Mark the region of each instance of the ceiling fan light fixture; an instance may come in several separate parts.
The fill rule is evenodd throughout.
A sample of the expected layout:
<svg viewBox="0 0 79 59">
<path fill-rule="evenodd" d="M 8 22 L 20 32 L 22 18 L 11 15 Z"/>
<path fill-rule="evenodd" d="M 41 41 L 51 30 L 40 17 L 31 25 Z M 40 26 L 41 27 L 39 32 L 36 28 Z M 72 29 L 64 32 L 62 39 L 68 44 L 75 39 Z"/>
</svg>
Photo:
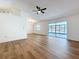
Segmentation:
<svg viewBox="0 0 79 59">
<path fill-rule="evenodd" d="M 36 11 L 40 14 L 42 12 L 40 11 Z"/>
</svg>

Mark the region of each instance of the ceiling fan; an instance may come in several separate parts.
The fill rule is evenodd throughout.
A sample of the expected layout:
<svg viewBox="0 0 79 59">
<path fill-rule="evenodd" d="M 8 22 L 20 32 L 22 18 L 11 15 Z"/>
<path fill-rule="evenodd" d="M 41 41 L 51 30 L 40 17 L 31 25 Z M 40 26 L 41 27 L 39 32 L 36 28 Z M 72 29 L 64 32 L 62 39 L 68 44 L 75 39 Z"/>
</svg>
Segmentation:
<svg viewBox="0 0 79 59">
<path fill-rule="evenodd" d="M 43 8 L 43 9 L 38 6 L 36 6 L 36 9 L 38 10 L 33 10 L 38 13 L 36 14 L 40 14 L 40 13 L 44 14 L 45 12 L 43 11 L 47 9 L 48 8 Z"/>
</svg>

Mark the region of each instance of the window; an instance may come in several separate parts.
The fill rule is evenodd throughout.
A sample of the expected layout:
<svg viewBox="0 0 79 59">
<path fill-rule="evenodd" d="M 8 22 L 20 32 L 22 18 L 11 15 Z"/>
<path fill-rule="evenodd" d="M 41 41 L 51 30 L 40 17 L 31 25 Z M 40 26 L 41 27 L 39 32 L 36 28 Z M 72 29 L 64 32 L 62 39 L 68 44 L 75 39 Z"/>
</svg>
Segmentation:
<svg viewBox="0 0 79 59">
<path fill-rule="evenodd" d="M 55 24 L 49 24 L 49 32 L 53 32 L 54 34 L 55 30 Z"/>
<path fill-rule="evenodd" d="M 60 37 L 67 38 L 67 22 L 55 22 L 57 23 L 53 23 L 49 24 L 49 35 L 55 36 L 56 37 Z"/>
<path fill-rule="evenodd" d="M 40 30 L 40 25 L 36 25 L 36 30 Z"/>
<path fill-rule="evenodd" d="M 51 23 L 53 24 L 49 24 L 49 31 L 50 35 L 55 36 L 55 23 Z"/>
</svg>

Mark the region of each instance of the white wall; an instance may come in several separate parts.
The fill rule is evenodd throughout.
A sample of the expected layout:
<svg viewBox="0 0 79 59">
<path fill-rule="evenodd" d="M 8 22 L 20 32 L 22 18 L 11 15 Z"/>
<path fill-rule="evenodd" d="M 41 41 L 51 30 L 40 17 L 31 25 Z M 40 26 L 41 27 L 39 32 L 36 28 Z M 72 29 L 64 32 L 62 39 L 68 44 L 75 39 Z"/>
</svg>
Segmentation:
<svg viewBox="0 0 79 59">
<path fill-rule="evenodd" d="M 27 34 L 34 33 L 34 24 L 28 21 L 27 22 L 27 27 L 28 31 L 27 29 Z M 29 20 L 28 18 L 27 20 Z"/>
<path fill-rule="evenodd" d="M 79 15 L 75 15 L 77 16 L 73 16 L 68 18 L 69 22 L 68 26 L 69 28 L 68 38 L 72 40 L 74 40 L 79 41 Z"/>
<path fill-rule="evenodd" d="M 0 3 L 0 8 L 6 8 L 4 7 L 9 8 L 16 8 L 16 11 L 14 11 L 15 14 L 10 13 L 12 14 L 7 14 L 3 13 L 5 14 L 0 13 L 0 43 L 5 42 L 16 40 L 27 38 L 27 35 L 29 32 L 33 32 L 33 28 L 32 25 L 34 24 L 29 23 L 28 20 L 29 20 L 28 17 L 29 17 L 27 12 L 26 14 L 27 9 L 26 11 L 27 7 L 28 6 L 24 6 L 26 5 L 24 1 L 20 0 L 1 0 Z M 19 14 L 18 15 L 15 13 L 19 12 Z"/>
<path fill-rule="evenodd" d="M 20 16 L 11 15 L 7 14 L 0 14 L 0 43 L 4 42 L 11 41 L 19 39 L 23 39 L 27 37 L 26 35 L 26 31 L 25 27 L 26 23 L 25 25 L 25 20 Z"/>
<path fill-rule="evenodd" d="M 34 26 L 34 31 L 35 33 L 47 35 L 48 31 L 48 22 L 39 22 L 34 25 L 41 25 L 40 26 L 40 30 L 38 30 L 37 31 L 36 26 Z"/>
<path fill-rule="evenodd" d="M 33 24 L 34 23 L 31 23 L 28 21 L 29 19 L 27 15 L 23 12 L 22 11 L 20 15 L 8 14 L 3 13 L 5 14 L 0 14 L 0 43 L 5 42 L 11 41 L 18 40 L 22 39 L 27 38 L 27 34 L 32 33 L 34 32 L 33 27 L 34 29 Z"/>
<path fill-rule="evenodd" d="M 71 16 L 57 19 L 53 20 L 52 19 L 48 21 L 46 21 L 38 22 L 37 24 L 41 25 L 41 28 L 38 32 L 35 27 L 34 30 L 35 33 L 47 35 L 48 31 L 48 25 L 49 23 L 58 22 L 67 21 L 68 26 L 67 24 L 68 30 L 67 28 L 68 34 L 68 39 L 72 40 L 79 41 L 79 35 L 78 37 L 79 33 L 79 25 L 78 27 L 79 23 L 79 15 L 74 15 L 76 16 Z M 36 25 L 36 24 L 35 23 L 35 25 Z"/>
</svg>

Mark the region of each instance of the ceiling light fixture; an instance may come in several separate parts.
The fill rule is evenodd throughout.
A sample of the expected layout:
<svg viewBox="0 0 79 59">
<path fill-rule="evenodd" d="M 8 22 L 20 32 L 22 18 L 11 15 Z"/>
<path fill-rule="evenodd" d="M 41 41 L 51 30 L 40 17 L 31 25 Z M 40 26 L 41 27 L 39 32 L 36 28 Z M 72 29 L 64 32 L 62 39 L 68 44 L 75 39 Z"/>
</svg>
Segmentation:
<svg viewBox="0 0 79 59">
<path fill-rule="evenodd" d="M 38 11 L 36 12 L 40 14 L 41 12 L 42 11 Z"/>
<path fill-rule="evenodd" d="M 3 14 L 1 13 L 6 14 L 10 14 L 19 15 L 20 13 L 19 9 L 12 7 L 14 8 L 10 7 L 5 8 L 3 7 L 4 8 L 0 7 L 0 13 Z"/>
<path fill-rule="evenodd" d="M 37 12 L 37 14 L 41 14 L 40 13 L 44 14 L 45 13 L 44 10 L 48 9 L 46 8 L 42 8 L 37 5 L 36 8 L 37 9 L 33 11 Z M 40 5 L 39 3 L 41 2 L 39 0 L 38 3 Z"/>
</svg>

